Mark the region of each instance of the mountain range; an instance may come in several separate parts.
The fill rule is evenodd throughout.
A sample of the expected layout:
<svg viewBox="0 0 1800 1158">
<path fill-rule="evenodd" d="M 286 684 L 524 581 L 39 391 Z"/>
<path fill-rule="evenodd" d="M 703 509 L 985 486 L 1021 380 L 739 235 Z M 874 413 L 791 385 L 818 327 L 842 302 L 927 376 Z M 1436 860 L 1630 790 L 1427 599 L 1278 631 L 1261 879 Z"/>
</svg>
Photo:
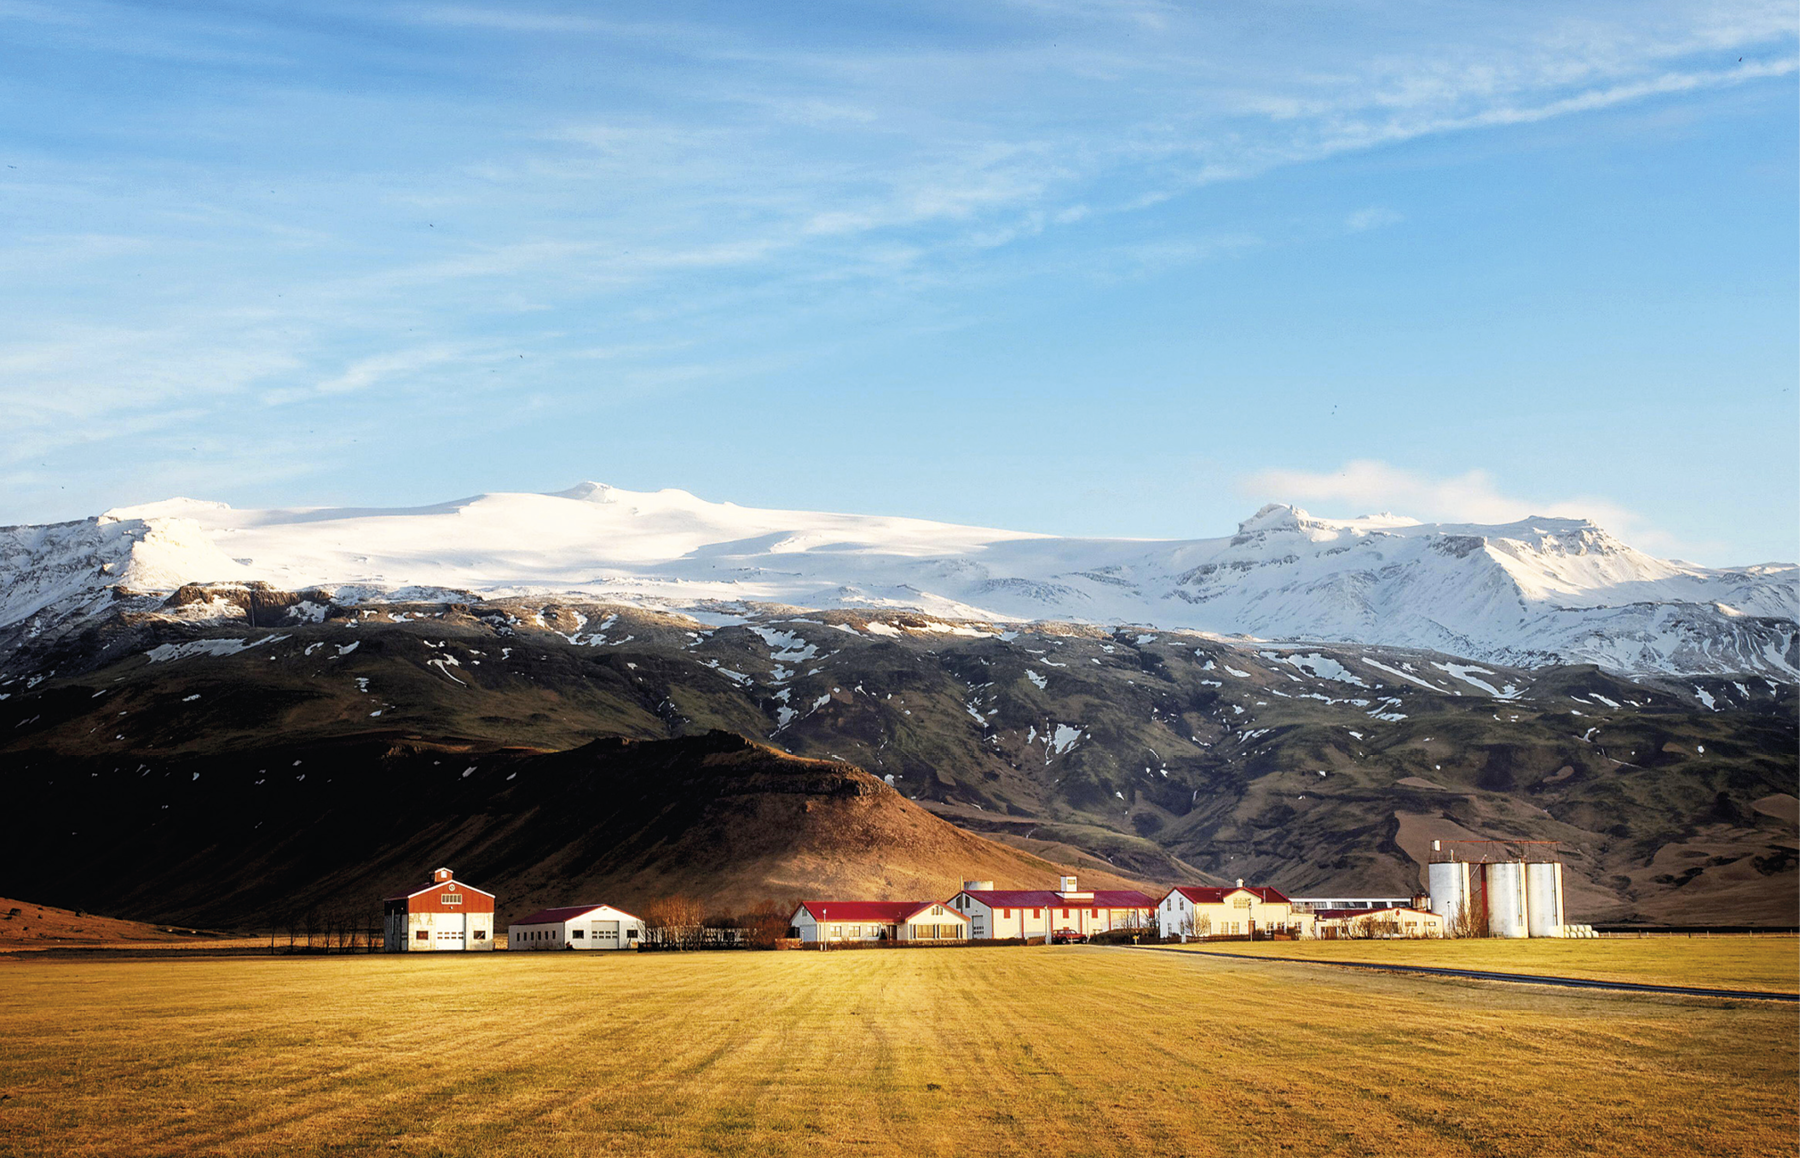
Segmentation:
<svg viewBox="0 0 1800 1158">
<path fill-rule="evenodd" d="M 1584 662 L 1627 674 L 1757 674 L 1792 680 L 1800 670 L 1800 570 L 1793 564 L 1708 568 L 1646 556 L 1583 519 L 1542 518 L 1501 525 L 1425 524 L 1389 515 L 1327 521 L 1288 506 L 1266 505 L 1228 537 L 1174 541 L 1067 538 L 898 518 L 755 509 L 703 501 L 683 491 L 632 492 L 590 482 L 557 494 L 491 494 L 427 507 L 242 510 L 183 498 L 121 509 L 73 523 L 0 529 L 0 664 L 11 644 L 78 627 L 123 598 L 166 595 L 186 584 L 265 583 L 282 590 L 320 589 L 339 603 L 560 593 L 605 602 L 700 613 L 772 604 L 812 609 L 907 610 L 966 620 L 1127 624 L 1261 638 L 1413 647 L 1515 667 Z"/>
<path fill-rule="evenodd" d="M 669 491 L 647 496 L 587 487 L 556 496 L 491 496 L 419 510 L 244 511 L 179 501 L 68 524 L 0 530 L 0 763 L 9 800 L 33 821 L 0 850 L 0 895 L 178 923 L 254 923 L 280 904 L 353 905 L 433 861 L 548 904 L 578 886 L 641 898 L 675 888 L 728 904 L 803 896 L 811 886 L 928 892 L 963 875 L 1029 882 L 1071 866 L 1085 877 L 1161 885 L 1251 877 L 1301 895 L 1405 895 L 1418 889 L 1432 839 L 1554 840 L 1567 865 L 1572 920 L 1792 924 L 1800 872 L 1792 566 L 1710 570 L 1649 559 L 1586 524 L 1539 520 L 1503 527 L 1430 527 L 1388 517 L 1333 523 L 1267 507 L 1228 539 L 1173 543 L 1067 540 L 899 520 L 740 510 Z"/>
</svg>

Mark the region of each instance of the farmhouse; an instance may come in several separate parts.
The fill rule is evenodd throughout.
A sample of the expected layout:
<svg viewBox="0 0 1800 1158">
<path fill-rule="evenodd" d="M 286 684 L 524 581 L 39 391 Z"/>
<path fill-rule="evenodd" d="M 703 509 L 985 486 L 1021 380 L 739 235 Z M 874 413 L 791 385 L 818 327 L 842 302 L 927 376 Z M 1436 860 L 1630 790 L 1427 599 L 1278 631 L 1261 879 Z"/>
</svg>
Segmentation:
<svg viewBox="0 0 1800 1158">
<path fill-rule="evenodd" d="M 432 883 L 412 892 L 384 898 L 384 952 L 492 950 L 495 895 L 455 880 L 451 868 L 434 869 Z"/>
<path fill-rule="evenodd" d="M 1279 933 L 1297 937 L 1312 936 L 1315 915 L 1296 910 L 1288 897 L 1274 887 L 1246 887 L 1240 880 L 1235 887 L 1198 887 L 1182 886 L 1171 889 L 1157 906 L 1157 924 L 1162 937 L 1246 936 Z"/>
<path fill-rule="evenodd" d="M 1374 937 L 1429 938 L 1444 937 L 1445 921 L 1441 914 L 1408 906 L 1332 909 L 1319 910 L 1314 913 L 1317 936 L 1326 939 L 1365 938 Z"/>
<path fill-rule="evenodd" d="M 1084 936 L 1116 930 L 1149 930 L 1155 902 L 1148 896 L 1135 890 L 1079 891 L 1075 876 L 1064 876 L 1057 890 L 995 890 L 989 881 L 964 881 L 964 888 L 948 904 L 968 918 L 971 939 L 1039 938 L 1066 930 Z"/>
<path fill-rule="evenodd" d="M 538 911 L 510 924 L 507 931 L 507 949 L 512 950 L 547 950 L 552 949 L 599 950 L 635 949 L 646 933 L 644 923 L 640 918 L 607 905 L 596 904 L 551 908 Z"/>
<path fill-rule="evenodd" d="M 968 922 L 960 913 L 937 902 L 807 901 L 800 904 L 789 919 L 790 935 L 810 944 L 962 941 L 968 938 Z"/>
</svg>

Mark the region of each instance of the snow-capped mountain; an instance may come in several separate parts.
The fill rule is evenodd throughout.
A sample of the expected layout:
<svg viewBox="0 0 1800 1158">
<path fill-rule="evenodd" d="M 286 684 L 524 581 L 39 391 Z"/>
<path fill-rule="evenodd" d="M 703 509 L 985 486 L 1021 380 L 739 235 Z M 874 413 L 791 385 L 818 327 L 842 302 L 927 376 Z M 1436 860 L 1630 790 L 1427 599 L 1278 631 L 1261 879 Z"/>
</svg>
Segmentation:
<svg viewBox="0 0 1800 1158">
<path fill-rule="evenodd" d="M 1426 524 L 1391 516 L 1326 521 L 1289 506 L 1266 505 L 1229 537 L 1178 541 L 1067 538 L 898 518 L 755 509 L 705 501 L 677 489 L 644 494 L 590 483 L 556 494 L 490 494 L 424 508 L 245 510 L 185 498 L 118 510 L 75 523 L 0 529 L 0 641 L 71 628 L 122 601 L 164 596 L 185 584 L 262 582 L 288 591 L 326 589 L 338 603 L 438 597 L 483 598 L 551 591 L 672 609 L 717 610 L 720 604 L 778 603 L 804 608 L 908 608 L 948 617 L 994 621 L 1065 619 L 1261 637 L 1420 647 L 1502 664 L 1591 663 L 1626 673 L 1755 673 L 1790 680 L 1797 674 L 1800 569 L 1788 563 L 1716 570 L 1645 556 L 1583 519 L 1537 518 L 1497 526 Z"/>
</svg>

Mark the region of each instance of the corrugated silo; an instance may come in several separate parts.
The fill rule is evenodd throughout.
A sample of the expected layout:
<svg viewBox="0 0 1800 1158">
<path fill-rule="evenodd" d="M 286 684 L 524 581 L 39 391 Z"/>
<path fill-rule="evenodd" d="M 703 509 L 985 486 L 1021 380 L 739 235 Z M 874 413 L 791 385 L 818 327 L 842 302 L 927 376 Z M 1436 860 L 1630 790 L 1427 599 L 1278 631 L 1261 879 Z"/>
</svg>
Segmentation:
<svg viewBox="0 0 1800 1158">
<path fill-rule="evenodd" d="M 1533 862 L 1525 865 L 1525 880 L 1528 930 L 1530 937 L 1563 937 L 1565 922 L 1562 871 L 1563 867 L 1560 862 Z"/>
<path fill-rule="evenodd" d="M 1443 918 L 1448 935 L 1455 935 L 1462 914 L 1471 902 L 1470 872 L 1472 867 L 1478 871 L 1480 866 L 1473 866 L 1463 861 L 1431 862 L 1427 867 L 1430 910 Z"/>
<path fill-rule="evenodd" d="M 1528 936 L 1525 864 L 1521 862 L 1492 862 L 1483 866 L 1487 887 L 1488 925 L 1490 936 L 1508 938 L 1523 938 Z"/>
</svg>

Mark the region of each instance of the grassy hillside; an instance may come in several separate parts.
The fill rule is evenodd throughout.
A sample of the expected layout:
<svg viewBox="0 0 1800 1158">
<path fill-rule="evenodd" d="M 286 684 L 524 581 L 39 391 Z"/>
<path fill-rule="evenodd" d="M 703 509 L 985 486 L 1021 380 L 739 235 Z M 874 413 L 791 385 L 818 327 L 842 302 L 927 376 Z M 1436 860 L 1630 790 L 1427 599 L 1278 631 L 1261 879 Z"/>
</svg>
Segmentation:
<svg viewBox="0 0 1800 1158">
<path fill-rule="evenodd" d="M 379 914 L 379 897 L 419 886 L 430 868 L 448 863 L 466 880 L 499 895 L 499 924 L 543 906 L 600 900 L 633 910 L 663 895 L 691 895 L 718 912 L 738 912 L 763 899 L 786 904 L 805 898 L 947 899 L 965 878 L 993 879 L 1006 887 L 1047 887 L 1066 867 L 954 827 L 852 765 L 790 757 L 724 733 L 664 741 L 601 740 L 564 753 L 392 740 L 351 740 L 162 759 L 155 767 L 103 768 L 91 759 L 59 759 L 52 775 L 14 777 L 11 797 L 24 815 L 64 817 L 67 827 L 22 830 L 0 850 L 0 875 L 16 892 L 165 921 L 256 929 L 322 919 L 362 928 Z M 1130 881 L 1087 863 L 1078 870 L 1087 885 L 1129 887 Z"/>
</svg>

